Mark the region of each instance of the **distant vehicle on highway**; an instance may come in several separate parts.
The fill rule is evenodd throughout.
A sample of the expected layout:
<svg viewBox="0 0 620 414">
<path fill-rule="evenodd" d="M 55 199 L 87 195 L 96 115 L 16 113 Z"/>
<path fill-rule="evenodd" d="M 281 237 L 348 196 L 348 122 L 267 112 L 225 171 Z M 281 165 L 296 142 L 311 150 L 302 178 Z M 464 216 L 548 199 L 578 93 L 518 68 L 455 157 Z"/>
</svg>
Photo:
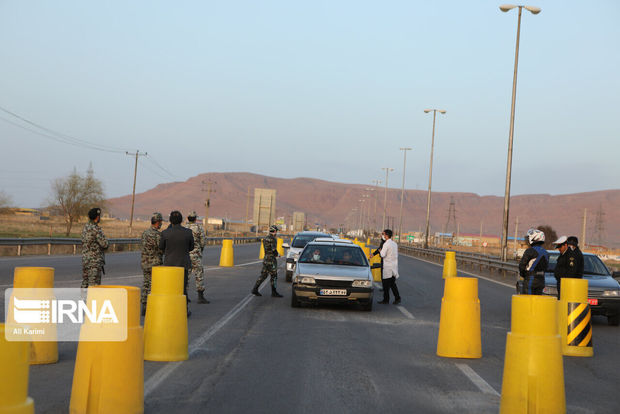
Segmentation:
<svg viewBox="0 0 620 414">
<path fill-rule="evenodd" d="M 584 259 L 584 279 L 588 280 L 588 300 L 592 314 L 606 316 L 609 325 L 617 326 L 620 325 L 620 283 L 612 277 L 612 274 L 607 267 L 598 256 L 590 253 L 583 253 Z M 553 272 L 555 268 L 559 254 L 557 251 L 550 251 L 548 268 L 545 274 L 545 287 L 542 294 L 557 297 L 557 284 Z M 516 290 L 518 294 L 522 280 L 520 280 Z"/>
<path fill-rule="evenodd" d="M 286 282 L 291 282 L 298 258 L 301 252 L 307 243 L 318 237 L 330 237 L 330 235 L 326 233 L 313 231 L 303 231 L 297 233 L 294 237 L 290 245 L 287 243 L 282 244 L 284 248 L 288 249 L 286 256 Z"/>
<path fill-rule="evenodd" d="M 298 260 L 293 279 L 291 299 L 291 307 L 298 307 L 303 303 L 359 303 L 364 311 L 372 311 L 374 289 L 372 276 L 369 264 L 363 250 L 351 241 L 324 237 L 307 243 Z"/>
</svg>

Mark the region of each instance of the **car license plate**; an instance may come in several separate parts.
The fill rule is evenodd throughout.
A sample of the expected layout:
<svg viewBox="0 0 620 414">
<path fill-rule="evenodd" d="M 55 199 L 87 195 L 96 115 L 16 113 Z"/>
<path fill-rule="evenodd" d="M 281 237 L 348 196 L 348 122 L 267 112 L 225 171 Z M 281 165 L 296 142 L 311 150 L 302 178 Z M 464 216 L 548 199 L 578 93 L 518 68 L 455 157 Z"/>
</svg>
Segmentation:
<svg viewBox="0 0 620 414">
<path fill-rule="evenodd" d="M 323 296 L 346 296 L 347 294 L 347 290 L 345 289 L 321 289 L 319 293 Z"/>
<path fill-rule="evenodd" d="M 594 298 L 589 298 L 588 301 L 589 305 L 596 306 L 598 305 L 598 299 Z"/>
</svg>

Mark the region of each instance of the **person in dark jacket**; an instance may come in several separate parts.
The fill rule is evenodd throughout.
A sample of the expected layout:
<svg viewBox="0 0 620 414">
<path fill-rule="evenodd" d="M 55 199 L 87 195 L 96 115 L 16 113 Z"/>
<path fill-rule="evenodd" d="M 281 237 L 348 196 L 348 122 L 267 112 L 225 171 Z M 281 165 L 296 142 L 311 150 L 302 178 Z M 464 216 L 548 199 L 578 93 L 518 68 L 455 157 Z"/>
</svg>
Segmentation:
<svg viewBox="0 0 620 414">
<path fill-rule="evenodd" d="M 187 296 L 188 272 L 191 265 L 190 255 L 189 254 L 194 248 L 194 238 L 191 230 L 181 226 L 183 219 L 181 212 L 175 210 L 171 212 L 169 218 L 170 226 L 161 233 L 161 239 L 159 243 L 159 247 L 163 252 L 163 262 L 164 266 L 178 266 L 184 268 L 184 293 L 188 301 L 187 310 L 188 316 L 192 314 L 189 308 L 189 300 Z"/>
<path fill-rule="evenodd" d="M 556 281 L 558 299 L 560 298 L 561 284 L 561 280 L 564 278 L 581 278 L 583 273 L 579 276 L 576 256 L 572 250 L 568 247 L 568 240 L 566 236 L 562 236 L 553 243 L 561 254 L 558 256 L 556 265 L 554 270 L 554 274 Z"/>
<path fill-rule="evenodd" d="M 575 236 L 569 236 L 567 239 L 567 243 L 569 248 L 572 252 L 575 257 L 575 261 L 576 267 L 575 271 L 576 277 L 583 278 L 584 268 L 584 261 L 582 252 L 578 245 L 578 238 Z"/>
<path fill-rule="evenodd" d="M 530 246 L 524 253 L 519 263 L 519 275 L 524 278 L 522 288 L 520 293 L 527 294 L 541 295 L 545 286 L 544 273 L 546 272 L 549 260 L 548 252 L 542 246 L 545 240 L 545 236 L 543 232 L 537 229 L 532 228 L 527 231 L 525 238 Z"/>
</svg>

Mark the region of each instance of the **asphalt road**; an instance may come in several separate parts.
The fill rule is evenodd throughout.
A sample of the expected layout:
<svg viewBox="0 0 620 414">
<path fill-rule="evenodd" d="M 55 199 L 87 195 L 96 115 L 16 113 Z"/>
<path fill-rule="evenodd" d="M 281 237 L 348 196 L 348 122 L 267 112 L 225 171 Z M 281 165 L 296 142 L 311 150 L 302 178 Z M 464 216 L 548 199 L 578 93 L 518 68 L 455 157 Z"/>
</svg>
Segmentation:
<svg viewBox="0 0 620 414">
<path fill-rule="evenodd" d="M 375 305 L 372 312 L 339 306 L 291 308 L 290 303 L 290 284 L 285 282 L 283 268 L 279 270 L 279 289 L 285 298 L 270 298 L 268 283 L 262 286 L 263 298 L 248 294 L 260 270 L 257 244 L 235 246 L 235 268 L 218 268 L 219 247 L 207 247 L 205 257 L 208 305 L 191 304 L 193 313 L 189 321 L 190 360 L 180 363 L 145 362 L 145 411 L 151 413 L 192 413 L 196 412 L 269 413 L 415 412 L 420 413 L 497 413 L 499 408 L 506 336 L 510 328 L 510 299 L 514 289 L 513 285 L 485 279 L 479 279 L 483 357 L 479 359 L 452 359 L 436 357 L 436 350 L 443 283 L 440 266 L 401 255 L 399 287 L 403 300 L 401 305 Z M 594 358 L 564 358 L 567 409 L 568 413 L 617 413 L 619 404 L 620 328 L 607 326 L 604 318 L 594 318 Z M 59 343 L 60 360 L 58 364 L 30 367 L 30 395 L 41 413 L 68 412 L 77 343 Z M 14 266 L 54 266 L 58 287 L 78 286 L 81 278 L 79 256 L 0 259 L 0 287 L 9 287 Z M 117 253 L 108 256 L 104 283 L 140 285 L 139 253 Z M 192 287 L 189 297 L 196 298 Z"/>
</svg>

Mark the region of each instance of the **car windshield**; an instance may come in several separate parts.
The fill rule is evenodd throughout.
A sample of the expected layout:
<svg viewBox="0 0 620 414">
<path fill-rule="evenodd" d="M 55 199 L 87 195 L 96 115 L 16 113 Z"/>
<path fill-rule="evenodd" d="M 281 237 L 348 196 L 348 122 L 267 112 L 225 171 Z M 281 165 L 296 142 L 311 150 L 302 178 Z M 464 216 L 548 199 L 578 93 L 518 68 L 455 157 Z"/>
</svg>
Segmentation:
<svg viewBox="0 0 620 414">
<path fill-rule="evenodd" d="M 584 275 L 603 275 L 608 276 L 610 275 L 608 270 L 604 263 L 596 256 L 584 255 Z M 557 260 L 560 254 L 556 252 L 549 252 L 549 263 L 548 267 L 547 272 L 553 272 L 557 263 Z"/>
<path fill-rule="evenodd" d="M 367 260 L 362 250 L 356 246 L 343 246 L 311 245 L 304 250 L 299 260 L 300 264 L 301 263 L 330 264 L 352 266 L 368 266 Z"/>
<path fill-rule="evenodd" d="M 295 236 L 292 243 L 292 247 L 297 248 L 304 248 L 308 242 L 313 241 L 314 239 L 318 237 L 322 237 L 322 235 L 318 234 L 314 234 L 310 235 L 299 235 Z"/>
</svg>

